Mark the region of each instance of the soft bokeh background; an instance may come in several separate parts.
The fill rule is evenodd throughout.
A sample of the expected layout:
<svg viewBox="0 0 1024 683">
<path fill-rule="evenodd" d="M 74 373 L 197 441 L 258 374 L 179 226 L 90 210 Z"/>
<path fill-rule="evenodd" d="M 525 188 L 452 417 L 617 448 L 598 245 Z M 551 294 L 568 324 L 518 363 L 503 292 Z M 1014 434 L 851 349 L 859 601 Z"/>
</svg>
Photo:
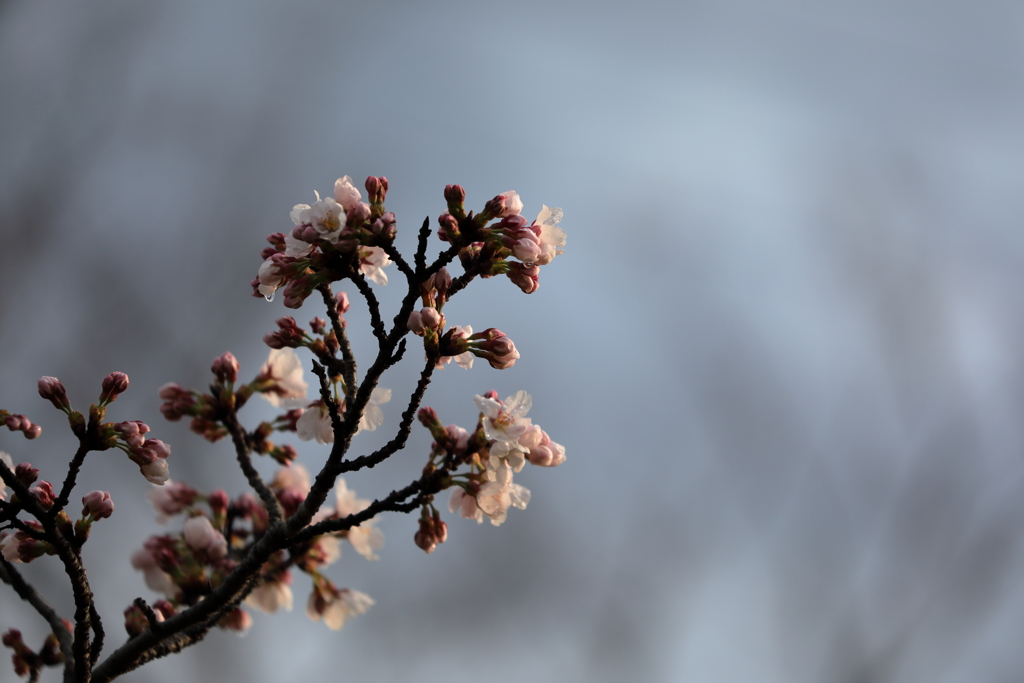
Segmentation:
<svg viewBox="0 0 1024 683">
<path fill-rule="evenodd" d="M 266 355 L 259 338 L 286 309 L 249 297 L 265 234 L 289 227 L 288 210 L 343 175 L 386 174 L 405 247 L 422 218 L 443 211 L 442 185 L 461 182 L 475 207 L 504 189 L 518 189 L 530 216 L 544 203 L 565 208 L 568 252 L 543 270 L 541 290 L 527 298 L 503 278 L 483 282 L 452 302 L 452 323 L 499 327 L 514 338 L 524 357 L 509 371 L 445 369 L 428 397 L 446 422 L 471 423 L 473 392 L 529 390 L 536 397 L 532 417 L 569 450 L 564 467 L 520 475 L 535 497 L 500 528 L 450 518 L 450 541 L 429 558 L 413 546 L 414 518 L 391 516 L 381 522 L 389 541 L 376 565 L 348 550 L 331 576 L 376 598 L 376 607 L 335 634 L 302 614 L 309 583 L 297 576 L 295 612 L 262 617 L 244 639 L 219 631 L 198 647 L 129 675 L 127 681 L 406 681 L 967 682 L 1017 680 L 1024 665 L 1024 314 L 1024 6 L 1017 2 L 755 2 L 748 0 L 609 3 L 345 2 L 8 2 L 0 3 L 0 405 L 44 424 L 44 437 L 32 444 L 4 430 L 0 447 L 60 480 L 71 444 L 59 415 L 34 394 L 38 376 L 58 375 L 78 406 L 93 401 L 105 373 L 123 369 L 133 382 L 110 416 L 147 421 L 172 446 L 171 475 L 203 488 L 243 489 L 227 444 L 208 445 L 158 416 L 156 388 L 169 380 L 202 388 L 212 358 L 230 348 L 252 374 Z M 111 490 L 118 508 L 85 549 L 112 645 L 122 642 L 119 612 L 137 595 L 151 596 L 126 558 L 155 528 L 141 476 L 125 458 L 104 452 L 89 457 L 81 486 Z M 408 452 L 349 485 L 370 498 L 414 477 L 429 441 L 420 431 Z M 6 591 L 0 598 L 0 628 L 20 627 L 34 643 L 45 633 L 38 618 Z M 67 614 L 71 605 L 56 561 L 25 568 Z M 416 370 L 410 366 L 385 377 L 397 397 L 385 413 L 393 425 Z M 313 467 L 323 451 L 304 445 L 300 461 Z M 251 423 L 271 413 L 261 404 L 242 413 Z M 357 441 L 366 450 L 386 436 L 379 432 Z"/>
</svg>

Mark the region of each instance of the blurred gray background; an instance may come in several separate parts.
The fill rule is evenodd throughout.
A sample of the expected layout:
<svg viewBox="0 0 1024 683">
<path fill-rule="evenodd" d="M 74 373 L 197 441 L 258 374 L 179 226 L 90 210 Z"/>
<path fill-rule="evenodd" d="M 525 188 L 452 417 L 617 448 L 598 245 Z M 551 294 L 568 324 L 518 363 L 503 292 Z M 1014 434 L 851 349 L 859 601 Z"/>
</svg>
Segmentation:
<svg viewBox="0 0 1024 683">
<path fill-rule="evenodd" d="M 296 575 L 294 612 L 256 618 L 247 637 L 217 631 L 202 645 L 128 675 L 126 681 L 633 681 L 838 683 L 1018 681 L 1024 662 L 1024 314 L 1024 89 L 1024 6 L 1017 2 L 756 2 L 741 0 L 612 3 L 346 2 L 8 2 L 0 3 L 0 406 L 44 424 L 40 441 L 0 432 L 0 447 L 59 481 L 73 448 L 61 416 L 34 393 L 38 376 L 59 376 L 78 407 L 93 401 L 107 372 L 125 370 L 133 383 L 109 416 L 147 421 L 172 446 L 171 475 L 204 489 L 244 490 L 228 444 L 208 444 L 159 416 L 156 389 L 169 380 L 202 389 L 213 357 L 232 349 L 249 378 L 267 355 L 260 338 L 287 309 L 249 296 L 265 234 L 289 228 L 288 211 L 343 176 L 387 175 L 404 249 L 423 218 L 441 213 L 445 183 L 462 183 L 475 208 L 500 191 L 517 189 L 531 218 L 542 204 L 564 207 L 568 246 L 528 298 L 503 278 L 480 282 L 445 310 L 451 323 L 503 329 L 524 355 L 510 371 L 445 369 L 427 397 L 445 422 L 472 423 L 474 392 L 533 393 L 533 419 L 568 448 L 565 466 L 518 475 L 534 499 L 498 529 L 450 517 L 450 540 L 429 558 L 413 545 L 414 517 L 389 516 L 380 522 L 388 541 L 375 564 L 346 549 L 331 578 L 375 597 L 377 606 L 336 634 L 304 617 L 309 581 Z M 95 529 L 85 553 L 112 645 L 123 642 L 120 611 L 146 589 L 127 555 L 157 528 L 136 466 L 110 451 L 89 457 L 80 490 L 111 489 L 118 511 Z M 407 452 L 349 485 L 366 498 L 381 495 L 419 472 L 430 441 L 420 429 Z M 45 634 L 41 620 L 6 591 L 0 594 L 0 628 L 20 627 L 34 645 Z M 57 562 L 46 558 L 25 570 L 70 615 L 70 600 Z M 384 411 L 393 426 L 419 364 L 412 361 L 383 380 L 397 398 Z M 256 403 L 241 413 L 250 426 L 273 413 Z M 314 468 L 324 450 L 304 443 L 299 461 Z M 388 435 L 383 430 L 356 440 L 363 453 Z M 321 311 L 309 303 L 296 316 L 302 324 Z M 367 317 L 357 303 L 349 318 L 359 330 Z"/>
</svg>

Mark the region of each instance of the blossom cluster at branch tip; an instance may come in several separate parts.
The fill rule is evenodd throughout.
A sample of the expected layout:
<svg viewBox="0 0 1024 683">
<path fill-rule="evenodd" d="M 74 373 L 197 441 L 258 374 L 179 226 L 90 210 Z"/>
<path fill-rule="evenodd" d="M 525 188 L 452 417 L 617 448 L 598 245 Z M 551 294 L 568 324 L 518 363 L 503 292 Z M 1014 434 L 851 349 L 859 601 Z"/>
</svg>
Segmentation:
<svg viewBox="0 0 1024 683">
<path fill-rule="evenodd" d="M 306 615 L 336 630 L 375 603 L 367 594 L 335 585 L 324 570 L 339 559 L 345 542 L 366 560 L 377 560 L 385 538 L 378 525 L 380 513 L 420 511 L 413 543 L 428 554 L 447 541 L 449 530 L 435 497 L 449 489 L 448 511 L 481 523 L 503 524 L 511 507 L 526 509 L 532 493 L 514 480 L 527 464 L 549 468 L 565 462 L 565 450 L 527 416 L 533 399 L 523 390 L 501 400 L 493 390 L 473 398 L 479 412 L 473 429 L 442 423 L 435 410 L 420 404 L 433 372 L 452 362 L 468 370 L 479 357 L 495 369 L 511 369 L 521 357 L 513 340 L 494 326 L 475 333 L 471 325 L 449 325 L 451 299 L 476 278 L 506 277 L 527 294 L 539 288 L 539 270 L 564 251 L 566 235 L 559 226 L 563 210 L 544 206 L 532 223 L 523 218 L 524 202 L 516 191 L 504 192 L 487 201 L 478 213 L 466 208 L 466 191 L 456 184 L 444 187 L 446 210 L 438 219 L 437 237 L 447 243 L 432 263 L 427 260 L 430 221 L 420 229 L 414 258 L 405 258 L 396 248 L 397 218 L 384 206 L 390 186 L 386 177 L 368 176 L 361 191 L 347 175 L 335 180 L 333 194 L 291 207 L 289 230 L 269 235 L 252 286 L 252 295 L 272 300 L 280 289 L 285 308 L 299 309 L 312 294 L 322 295 L 326 308 L 303 328 L 290 316 L 281 317 L 263 339 L 271 351 L 252 381 L 239 381 L 240 363 L 227 351 L 209 365 L 215 380 L 200 392 L 170 382 L 159 389 L 160 411 L 170 422 L 190 417 L 189 429 L 213 443 L 229 435 L 250 490 L 232 498 L 223 489 L 201 490 L 169 478 L 170 445 L 148 437 L 151 427 L 140 421 L 104 422 L 106 410 L 130 384 L 125 372 L 113 372 L 104 377 L 98 401 L 80 412 L 73 409 L 63 384 L 53 376 L 38 379 L 38 394 L 64 413 L 79 445 L 64 482 L 57 490 L 28 462 L 15 465 L 10 455 L 0 452 L 5 481 L 0 481 L 0 553 L 7 562 L 27 563 L 45 555 L 59 555 L 76 589 L 76 605 L 84 583 L 73 565 L 94 524 L 116 510 L 109 491 L 94 490 L 83 495 L 81 517 L 73 521 L 73 489 L 87 453 L 115 448 L 124 451 L 153 486 L 146 494 L 166 532 L 148 537 L 130 559 L 158 600 L 137 599 L 124 610 L 124 628 L 132 639 L 153 628 L 153 638 L 131 641 L 118 655 L 140 645 L 145 649 L 121 671 L 104 671 L 101 677 L 111 678 L 182 642 L 179 623 L 156 625 L 203 603 L 202 630 L 212 625 L 241 634 L 253 626 L 252 610 L 271 613 L 294 608 L 294 590 L 301 572 L 311 578 Z M 381 379 L 405 354 L 408 331 L 423 339 L 426 362 L 395 435 L 384 445 L 358 458 L 348 452 L 351 436 L 382 426 L 392 390 L 379 386 Z M 377 466 L 406 445 L 414 413 L 432 436 L 427 462 L 416 480 L 375 500 L 359 498 L 339 474 Z M 357 365 L 348 323 L 349 298 L 332 285 L 350 279 L 365 303 L 356 314 L 368 314 L 378 355 L 371 365 Z M 37 679 L 40 667 L 60 664 L 64 656 L 53 634 L 34 652 L 13 628 L 1 640 L 12 651 L 16 673 Z M 274 432 L 293 432 L 298 440 L 334 443 L 314 481 L 300 463 L 296 446 L 271 442 Z M 80 634 L 104 635 L 96 615 L 91 630 L 82 619 L 74 629 L 75 667 L 90 673 L 99 647 Z M 384 286 L 395 271 L 404 288 L 400 312 L 390 318 L 367 280 Z M 277 412 L 251 429 L 240 424 L 239 410 L 259 393 Z M 0 410 L 0 422 L 32 439 L 42 430 L 25 416 Z M 320 383 L 311 397 L 297 349 L 308 348 Z M 252 461 L 253 454 L 268 455 L 282 466 L 266 479 Z M 87 612 L 78 604 L 78 614 L 98 615 L 90 597 Z M 333 483 L 333 502 L 322 503 Z M 454 278 L 448 267 L 464 269 Z"/>
<path fill-rule="evenodd" d="M 161 524 L 178 515 L 186 517 L 181 531 L 151 537 L 132 556 L 132 566 L 143 572 L 147 586 L 165 597 L 154 605 L 159 620 L 197 603 L 218 586 L 268 529 L 268 513 L 262 502 L 246 492 L 231 501 L 221 489 L 206 495 L 180 482 L 168 482 L 165 487 L 151 489 L 149 496 Z M 358 553 L 373 561 L 384 540 L 373 518 L 344 530 L 315 537 L 314 541 L 275 553 L 261 570 L 257 583 L 243 603 L 268 614 L 293 608 L 292 568 L 308 574 L 314 579 L 308 612 L 314 620 L 323 620 L 330 628 L 339 628 L 346 620 L 368 608 L 374 602 L 359 592 L 336 588 L 320 571 L 340 557 L 339 541 L 347 540 Z M 311 489 L 309 474 L 300 464 L 279 468 L 268 486 L 288 516 L 293 515 Z M 343 519 L 366 509 L 371 501 L 360 499 L 339 479 L 334 507 L 322 509 L 313 520 L 313 524 Z M 225 629 L 244 632 L 253 621 L 243 609 L 228 613 L 218 624 Z M 128 633 L 144 631 L 148 626 L 131 607 L 125 613 Z M 360 596 L 353 605 L 345 596 Z"/>
<path fill-rule="evenodd" d="M 147 439 L 144 435 L 150 431 L 149 426 L 139 421 L 126 421 L 112 425 L 112 429 L 119 436 L 123 443 L 118 444 L 139 467 L 145 478 L 152 483 L 159 485 L 167 481 L 169 476 L 169 470 L 166 460 L 170 454 L 171 450 L 169 445 L 158 439 Z"/>
<path fill-rule="evenodd" d="M 59 642 L 56 635 L 52 633 L 47 634 L 41 647 L 36 651 L 29 648 L 23 639 L 21 632 L 16 629 L 9 629 L 0 638 L 0 642 L 13 651 L 12 662 L 16 676 L 28 676 L 30 680 L 37 680 L 43 667 L 53 667 L 63 665 L 65 660 L 64 654 L 60 650 Z M 73 633 L 73 624 L 64 618 L 63 626 L 69 633 Z"/>
<path fill-rule="evenodd" d="M 105 406 L 112 402 L 129 387 L 129 378 L 124 372 L 112 372 L 103 380 L 101 394 L 98 402 L 100 406 Z"/>
<path fill-rule="evenodd" d="M 12 414 L 5 410 L 0 410 L 0 421 L 11 431 L 21 431 L 26 439 L 35 439 L 41 434 L 42 430 L 41 426 L 32 422 L 29 418 L 24 415 L 18 414 Z"/>
<path fill-rule="evenodd" d="M 548 264 L 558 255 L 563 253 L 567 235 L 558 225 L 562 218 L 562 209 L 543 206 L 536 219 L 531 223 L 521 216 L 523 204 L 517 192 L 509 191 L 498 195 L 486 203 L 480 214 L 466 214 L 463 204 L 465 193 L 460 186 L 449 186 L 444 190 L 449 209 L 439 217 L 438 237 L 460 247 L 459 258 L 467 272 L 486 277 L 504 274 L 525 293 L 533 293 L 539 286 L 539 267 Z"/>
<path fill-rule="evenodd" d="M 371 203 L 361 202 L 361 194 L 347 175 L 335 182 L 333 197 L 321 198 L 318 192 L 314 204 L 296 204 L 289 213 L 293 224 L 290 234 L 275 233 L 267 237 L 271 247 L 261 253 L 264 260 L 252 282 L 253 294 L 272 301 L 278 289 L 285 288 L 285 307 L 298 308 L 317 287 L 358 273 L 380 285 L 386 285 L 389 279 L 383 269 L 392 262 L 383 247 L 391 245 L 396 233 L 394 215 L 384 210 L 383 202 L 388 188 L 387 178 L 369 176 L 365 184 Z"/>
</svg>

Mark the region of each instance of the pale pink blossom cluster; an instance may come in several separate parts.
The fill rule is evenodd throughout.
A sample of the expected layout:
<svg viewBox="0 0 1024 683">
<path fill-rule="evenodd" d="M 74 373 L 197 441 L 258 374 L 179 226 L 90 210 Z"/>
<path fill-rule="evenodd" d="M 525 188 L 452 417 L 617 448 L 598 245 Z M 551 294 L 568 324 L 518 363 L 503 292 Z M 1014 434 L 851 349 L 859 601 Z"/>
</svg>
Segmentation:
<svg viewBox="0 0 1024 683">
<path fill-rule="evenodd" d="M 169 470 L 166 460 L 170 453 L 170 446 L 159 439 L 147 439 L 143 436 L 150 431 L 149 426 L 139 421 L 126 421 L 113 425 L 113 429 L 124 442 L 117 445 L 128 454 L 129 458 L 139 466 L 142 473 L 147 480 L 154 484 L 162 484 L 168 480 Z"/>
<path fill-rule="evenodd" d="M 247 492 L 232 502 L 222 490 L 205 495 L 183 484 L 168 481 L 166 486 L 152 489 L 149 498 L 162 524 L 175 515 L 184 515 L 186 519 L 180 532 L 152 537 L 132 555 L 132 566 L 143 573 L 148 587 L 164 596 L 167 609 L 172 613 L 196 602 L 219 584 L 267 528 L 268 513 L 262 503 Z M 311 618 L 324 621 L 330 628 L 340 628 L 349 618 L 365 611 L 374 602 L 362 593 L 337 588 L 320 570 L 341 557 L 339 541 L 346 539 L 360 555 L 375 561 L 384 540 L 374 518 L 346 530 L 316 537 L 309 545 L 277 553 L 263 569 L 258 583 L 245 599 L 245 605 L 267 613 L 293 609 L 292 568 L 297 568 L 313 577 L 313 588 L 308 604 Z M 309 473 L 298 463 L 277 470 L 269 485 L 286 515 L 292 515 L 311 490 Z M 339 478 L 334 507 L 322 509 L 312 523 L 342 518 L 364 511 L 371 502 L 360 498 Z M 251 624 L 251 617 L 236 614 L 219 625 L 232 630 L 243 631 Z"/>
<path fill-rule="evenodd" d="M 303 411 L 296 423 L 296 430 L 298 438 L 303 441 L 315 440 L 318 444 L 334 443 L 334 429 L 327 406 L 322 399 L 309 404 Z M 380 406 L 390 401 L 392 394 L 390 389 L 378 387 L 372 391 L 367 404 L 360 419 L 356 430 L 357 434 L 362 431 L 375 431 L 384 421 L 383 411 Z M 345 399 L 338 397 L 337 402 L 339 414 L 344 414 L 346 405 Z"/>
<path fill-rule="evenodd" d="M 406 259 L 395 249 L 396 219 L 384 208 L 388 179 L 370 176 L 365 182 L 366 200 L 347 175 L 335 181 L 333 195 L 292 207 L 290 232 L 270 234 L 252 290 L 270 301 L 281 288 L 285 307 L 299 308 L 314 291 L 322 295 L 327 312 L 302 329 L 291 316 L 277 319 L 277 330 L 263 337 L 271 352 L 251 382 L 239 383 L 240 362 L 227 351 L 210 364 L 214 379 L 207 392 L 188 390 L 173 382 L 160 388 L 161 412 L 170 421 L 190 417 L 189 429 L 214 443 L 228 436 L 251 489 L 232 499 L 220 488 L 207 493 L 169 479 L 167 443 L 146 437 L 151 428 L 141 421 L 102 422 L 108 405 L 130 386 L 125 373 L 112 372 L 103 380 L 100 397 L 87 411 L 75 412 L 59 379 L 44 376 L 37 383 L 39 395 L 65 414 L 80 445 L 61 491 L 38 477 L 39 470 L 0 451 L 0 554 L 9 562 L 29 562 L 44 555 L 59 555 L 77 591 L 76 598 L 89 592 L 75 565 L 93 524 L 114 514 L 110 492 L 96 490 L 83 495 L 81 518 L 69 518 L 69 495 L 87 452 L 121 448 L 155 486 L 147 494 L 161 525 L 180 518 L 173 531 L 149 537 L 131 556 L 131 564 L 160 597 L 150 604 L 139 598 L 123 612 L 129 651 L 148 628 L 158 640 L 116 675 L 184 642 L 174 640 L 192 628 L 212 625 L 242 633 L 252 625 L 250 610 L 272 613 L 293 608 L 295 579 L 300 571 L 311 578 L 306 615 L 336 630 L 375 604 L 365 593 L 336 586 L 323 572 L 340 558 L 344 541 L 366 560 L 377 560 L 385 538 L 378 525 L 380 512 L 421 510 L 414 543 L 429 554 L 448 539 L 448 528 L 434 499 L 449 488 L 448 511 L 478 522 L 505 523 L 510 508 L 526 509 L 532 493 L 514 479 L 528 463 L 549 468 L 565 462 L 565 449 L 528 417 L 533 399 L 523 390 L 501 401 L 495 391 L 473 397 L 479 415 L 474 430 L 441 423 L 433 409 L 420 405 L 432 373 L 453 362 L 469 370 L 480 357 L 496 370 L 510 369 L 522 356 L 511 339 L 494 326 L 475 333 L 470 325 L 448 325 L 445 308 L 473 279 L 505 275 L 527 294 L 538 290 L 540 269 L 564 251 L 567 235 L 558 227 L 563 211 L 544 206 L 532 224 L 522 217 L 523 201 L 514 190 L 495 196 L 477 214 L 464 208 L 465 192 L 458 184 L 445 187 L 447 210 L 439 217 L 438 237 L 449 244 L 431 264 L 427 259 L 429 220 L 422 225 L 415 258 Z M 419 478 L 377 500 L 360 499 L 339 474 L 376 466 L 405 446 L 414 414 L 434 438 Z M 381 428 L 392 392 L 378 382 L 405 354 L 408 332 L 422 338 L 426 360 L 394 439 L 355 459 L 346 452 L 352 435 Z M 360 374 L 347 330 L 348 296 L 331 290 L 332 282 L 351 279 L 365 302 L 377 348 L 376 360 Z M 15 650 L 14 664 L 36 678 L 41 665 L 60 665 L 56 638 L 37 653 L 27 648 L 16 631 L 8 631 L 2 643 Z M 333 445 L 315 479 L 298 463 L 296 446 L 270 442 L 273 432 L 293 432 L 298 440 Z M 390 332 L 380 303 L 366 279 L 385 286 L 391 264 L 409 286 Z M 251 429 L 242 426 L 237 413 L 257 393 L 276 409 L 276 415 Z M 98 630 L 78 616 L 74 631 L 75 665 L 94 666 L 88 634 Z M 0 422 L 34 439 L 42 430 L 26 417 L 0 410 Z M 311 352 L 320 387 L 311 398 L 298 348 Z M 266 480 L 251 455 L 268 455 L 281 466 Z M 266 558 L 259 567 L 251 562 L 254 547 Z M 447 267 L 460 263 L 464 273 L 454 278 Z M 321 504 L 334 485 L 333 504 Z M 39 521 L 15 518 L 25 511 Z"/>
<path fill-rule="evenodd" d="M 464 206 L 465 192 L 460 186 L 447 186 L 445 192 L 449 209 L 439 217 L 438 237 L 460 247 L 459 257 L 466 271 L 486 277 L 505 273 L 524 293 L 533 293 L 539 286 L 539 267 L 550 263 L 558 255 L 563 253 L 567 234 L 558 226 L 563 216 L 562 209 L 544 206 L 531 224 L 520 215 L 524 205 L 517 192 L 509 191 L 498 195 L 488 202 L 479 214 L 467 213 Z M 509 262 L 510 257 L 518 260 Z"/>
<path fill-rule="evenodd" d="M 513 481 L 513 473 L 521 471 L 526 462 L 547 467 L 559 465 L 565 460 L 565 448 L 551 441 L 545 432 L 526 416 L 532 405 L 532 398 L 526 391 L 520 391 L 501 402 L 493 395 L 475 396 L 474 401 L 481 413 L 480 429 L 487 443 L 486 452 L 479 455 L 481 475 L 469 477 L 466 485 L 454 488 L 449 500 L 449 509 L 463 517 L 481 522 L 485 516 L 496 526 L 504 522 L 510 507 L 525 509 L 530 499 L 530 491 Z"/>
<path fill-rule="evenodd" d="M 321 198 L 318 192 L 314 204 L 296 204 L 290 212 L 293 228 L 289 234 L 276 233 L 268 237 L 271 247 L 264 251 L 264 261 L 252 283 L 254 294 L 272 300 L 277 290 L 285 286 L 285 306 L 297 309 L 317 286 L 335 279 L 329 273 L 351 268 L 380 285 L 386 285 L 389 279 L 383 269 L 392 262 L 382 245 L 389 245 L 395 236 L 394 215 L 382 210 L 388 184 L 386 178 L 369 177 L 365 184 L 372 203 L 361 202 L 361 192 L 353 185 L 348 175 L 335 181 L 334 196 Z"/>
</svg>

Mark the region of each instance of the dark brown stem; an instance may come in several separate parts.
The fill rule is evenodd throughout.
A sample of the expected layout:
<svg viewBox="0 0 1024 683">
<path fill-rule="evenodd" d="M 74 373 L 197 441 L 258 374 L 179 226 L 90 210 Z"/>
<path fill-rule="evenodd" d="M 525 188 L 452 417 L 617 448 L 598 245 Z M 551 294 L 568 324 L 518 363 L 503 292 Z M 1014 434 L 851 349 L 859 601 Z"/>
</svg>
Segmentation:
<svg viewBox="0 0 1024 683">
<path fill-rule="evenodd" d="M 406 276 L 407 280 L 411 283 L 416 280 L 416 274 L 393 245 L 394 244 L 389 244 L 383 247 L 382 247 L 384 251 L 393 261 L 401 272 Z"/>
<path fill-rule="evenodd" d="M 346 395 L 346 400 L 350 402 L 355 393 L 356 374 L 356 362 L 344 327 L 341 323 L 340 315 L 337 308 L 337 300 L 334 296 L 329 284 L 325 283 L 318 288 L 322 295 L 332 327 L 339 344 L 343 359 L 342 377 L 345 383 Z"/>
<path fill-rule="evenodd" d="M 354 272 L 351 278 L 366 301 L 370 313 L 373 332 L 379 343 L 383 346 L 387 341 L 388 336 L 384 328 L 384 325 L 380 315 L 380 310 L 378 301 L 375 295 L 366 280 L 360 272 Z"/>
<path fill-rule="evenodd" d="M 416 272 L 420 281 L 423 281 L 422 273 L 426 267 L 425 261 L 428 239 L 431 233 L 429 215 L 424 221 L 419 231 L 418 236 L 417 250 L 415 254 L 414 261 L 416 268 Z"/>
<path fill-rule="evenodd" d="M 10 469 L 0 461 L 0 478 L 15 491 L 23 508 L 41 522 L 46 533 L 46 540 L 53 545 L 63 565 L 70 581 L 76 606 L 74 636 L 72 647 L 75 680 L 79 683 L 89 683 L 91 674 L 90 647 L 91 614 L 93 610 L 93 598 L 86 574 L 77 551 L 66 537 L 57 529 L 55 521 Z"/>
<path fill-rule="evenodd" d="M 69 501 L 71 493 L 76 483 L 77 476 L 86 456 L 90 449 L 86 444 L 88 437 L 80 439 L 79 447 L 70 463 L 68 473 L 62 486 L 61 493 L 49 511 L 50 519 L 56 519 L 57 514 L 66 507 Z"/>
<path fill-rule="evenodd" d="M 30 585 L 23 578 L 12 563 L 0 556 L 0 580 L 10 585 L 19 596 L 33 607 L 47 622 L 58 641 L 60 650 L 65 658 L 63 683 L 74 683 L 75 678 L 74 669 L 74 658 L 72 650 L 72 637 L 65 627 L 63 621 L 44 598 Z"/>
<path fill-rule="evenodd" d="M 281 521 L 283 513 L 275 495 L 269 489 L 253 465 L 250 456 L 251 449 L 246 438 L 245 432 L 238 423 L 236 414 L 232 410 L 220 419 L 231 435 L 235 447 L 237 460 L 242 471 L 252 488 L 259 496 L 267 510 L 271 524 Z"/>
</svg>

